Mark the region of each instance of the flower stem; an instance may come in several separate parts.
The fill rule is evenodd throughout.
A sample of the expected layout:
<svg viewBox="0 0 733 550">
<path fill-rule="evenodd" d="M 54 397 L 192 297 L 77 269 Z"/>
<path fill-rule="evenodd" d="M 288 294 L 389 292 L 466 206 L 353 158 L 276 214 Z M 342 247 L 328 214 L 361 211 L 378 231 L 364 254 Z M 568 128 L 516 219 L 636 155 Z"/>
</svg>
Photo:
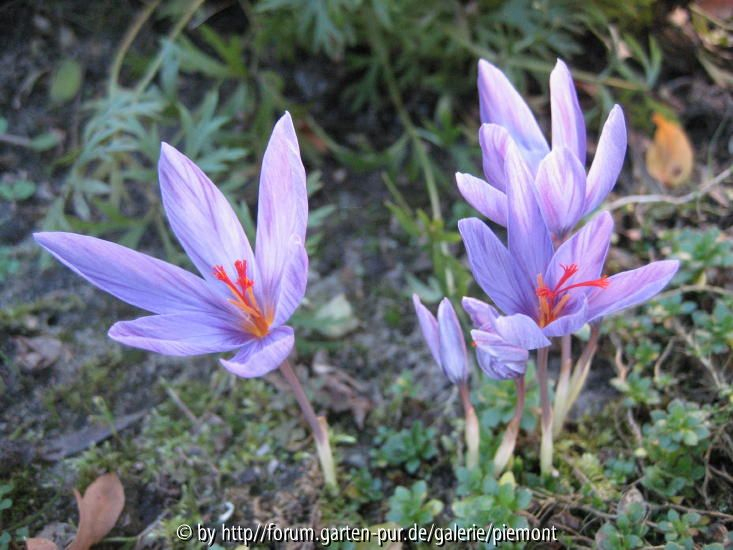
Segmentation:
<svg viewBox="0 0 733 550">
<path fill-rule="evenodd" d="M 515 414 L 507 427 L 500 445 L 494 457 L 494 475 L 499 476 L 506 466 L 512 455 L 515 447 L 523 413 L 525 400 L 525 376 L 515 379 L 517 395 Z"/>
<path fill-rule="evenodd" d="M 554 399 L 553 420 L 553 434 L 555 438 L 560 434 L 568 408 L 568 399 L 570 376 L 572 365 L 572 335 L 568 334 L 561 337 L 561 366 Z"/>
<path fill-rule="evenodd" d="M 577 399 L 584 385 L 588 375 L 592 361 L 596 351 L 600 334 L 600 324 L 591 325 L 591 332 L 590 337 L 576 365 L 570 381 L 569 395 L 565 409 L 566 414 Z"/>
<path fill-rule="evenodd" d="M 545 347 L 537 350 L 537 376 L 540 389 L 541 411 L 541 437 L 540 460 L 541 472 L 543 476 L 550 475 L 552 470 L 553 442 L 552 423 L 553 425 L 552 411 L 549 399 L 548 363 L 549 351 L 549 347 Z"/>
<path fill-rule="evenodd" d="M 465 436 L 467 448 L 466 465 L 470 471 L 478 466 L 479 454 L 480 433 L 478 419 L 470 399 L 470 394 L 467 382 L 464 381 L 458 385 L 465 413 Z"/>
<path fill-rule="evenodd" d="M 288 360 L 285 360 L 280 367 L 281 372 L 290 385 L 306 420 L 310 426 L 316 443 L 317 451 L 321 465 L 326 485 L 331 489 L 337 488 L 334 462 L 328 437 L 328 426 L 325 417 L 316 415 L 299 381 Z"/>
</svg>

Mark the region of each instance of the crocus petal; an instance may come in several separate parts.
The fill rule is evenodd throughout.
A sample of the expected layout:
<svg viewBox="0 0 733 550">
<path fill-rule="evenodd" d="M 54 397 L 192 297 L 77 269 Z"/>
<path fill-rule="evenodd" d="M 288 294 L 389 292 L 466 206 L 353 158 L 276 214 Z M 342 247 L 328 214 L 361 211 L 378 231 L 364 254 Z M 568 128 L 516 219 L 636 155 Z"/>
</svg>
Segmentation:
<svg viewBox="0 0 733 550">
<path fill-rule="evenodd" d="M 527 289 L 523 287 L 520 280 L 516 277 L 512 268 L 512 261 L 507 250 L 489 227 L 477 218 L 467 218 L 458 221 L 458 227 L 467 251 L 469 264 L 475 279 L 482 289 L 504 313 L 510 314 L 517 313 L 523 313 L 531 315 L 536 305 L 528 298 Z M 529 289 L 530 295 L 533 290 Z"/>
<path fill-rule="evenodd" d="M 495 320 L 499 315 L 496 309 L 492 306 L 480 300 L 469 297 L 462 297 L 462 306 L 471 319 L 472 323 L 475 328 L 482 328 L 488 325 L 493 326 Z"/>
<path fill-rule="evenodd" d="M 440 364 L 445 374 L 452 382 L 457 383 L 467 379 L 468 375 L 466 345 L 459 321 L 453 307 L 448 299 L 444 298 L 439 305 L 437 317 L 440 342 L 439 350 L 440 356 Z"/>
<path fill-rule="evenodd" d="M 562 266 L 577 265 L 578 271 L 567 281 L 566 285 L 594 280 L 601 276 L 614 227 L 613 218 L 608 212 L 604 211 L 593 218 L 558 248 L 549 264 L 545 277 L 545 283 L 550 288 L 554 288 L 565 272 Z M 579 292 L 585 293 L 584 288 L 580 287 L 569 291 L 575 294 Z"/>
<path fill-rule="evenodd" d="M 172 356 L 186 356 L 220 352 L 233 350 L 247 343 L 251 338 L 242 331 L 236 330 L 236 326 L 228 319 L 209 314 L 188 312 L 183 313 L 147 316 L 135 320 L 118 322 L 111 327 L 108 334 L 112 339 L 129 346 Z"/>
<path fill-rule="evenodd" d="M 524 374 L 526 369 L 526 360 L 514 363 L 510 362 L 503 363 L 497 360 L 490 354 L 482 350 L 477 348 L 476 353 L 477 361 L 479 366 L 484 373 L 491 378 L 497 380 L 506 380 L 518 378 Z"/>
<path fill-rule="evenodd" d="M 294 345 L 294 330 L 288 326 L 281 326 L 271 331 L 268 335 L 261 339 L 252 339 L 245 345 L 230 359 L 220 359 L 221 364 L 229 371 L 237 376 L 244 378 L 252 378 L 262 376 L 277 368 L 286 360 Z"/>
<path fill-rule="evenodd" d="M 506 158 L 508 211 L 508 221 L 507 228 L 509 253 L 516 267 L 515 272 L 522 282 L 526 291 L 533 295 L 537 275 L 544 272 L 553 253 L 553 247 L 550 234 L 539 210 L 532 187 L 535 182 L 517 148 L 512 142 L 508 149 Z M 508 314 L 516 312 L 504 311 Z"/>
<path fill-rule="evenodd" d="M 634 306 L 650 299 L 664 288 L 676 273 L 679 267 L 679 262 L 675 260 L 655 261 L 643 267 L 614 275 L 608 279 L 609 284 L 608 288 L 595 290 L 588 295 L 589 311 L 589 321 L 593 321 L 626 308 Z"/>
<path fill-rule="evenodd" d="M 545 347 L 551 344 L 535 321 L 531 318 L 525 315 L 519 314 L 508 316 L 501 316 L 497 318 L 494 325 L 499 336 L 509 344 L 528 350 Z"/>
<path fill-rule="evenodd" d="M 256 242 L 256 255 L 259 269 L 260 285 L 258 297 L 265 302 L 265 310 L 274 308 L 279 292 L 279 286 L 289 260 L 291 239 L 294 234 L 304 243 L 305 238 L 308 210 L 305 170 L 302 163 L 296 135 L 290 115 L 286 113 L 275 126 L 263 158 L 259 190 Z"/>
<path fill-rule="evenodd" d="M 586 189 L 586 177 L 584 167 L 573 152 L 565 147 L 554 148 L 539 165 L 534 188 L 541 214 L 549 231 L 557 237 L 561 238 L 576 225 L 584 213 Z"/>
<path fill-rule="evenodd" d="M 507 198 L 504 193 L 480 179 L 468 174 L 460 173 L 456 173 L 456 180 L 459 190 L 468 203 L 483 215 L 498 224 L 504 226 L 507 224 Z"/>
<path fill-rule="evenodd" d="M 484 175 L 488 182 L 502 192 L 506 192 L 506 180 L 504 164 L 505 160 L 506 150 L 511 138 L 507 130 L 503 127 L 496 124 L 482 124 L 479 130 L 479 141 L 482 152 L 482 160 Z"/>
<path fill-rule="evenodd" d="M 413 294 L 412 298 L 415 309 L 423 336 L 427 344 L 436 363 L 439 365 L 441 364 L 440 350 L 440 341 L 438 329 L 438 323 L 435 317 L 421 302 L 417 294 Z"/>
<path fill-rule="evenodd" d="M 97 287 L 132 305 L 154 313 L 171 313 L 187 311 L 210 311 L 225 310 L 224 301 L 213 295 L 203 280 L 195 275 L 176 266 L 111 242 L 88 236 L 62 232 L 41 232 L 34 234 L 34 239 L 60 261 L 79 275 Z"/>
<path fill-rule="evenodd" d="M 528 351 L 524 348 L 509 343 L 497 334 L 485 331 L 475 329 L 471 331 L 471 335 L 478 349 L 488 353 L 497 360 L 503 362 L 515 362 L 526 361 L 528 357 Z"/>
<path fill-rule="evenodd" d="M 505 128 L 520 148 L 531 166 L 536 166 L 535 161 L 537 162 L 549 152 L 549 147 L 536 120 L 528 106 L 501 70 L 495 67 L 485 60 L 480 60 L 478 71 L 478 85 L 480 101 L 480 114 L 482 123 L 494 123 Z"/>
<path fill-rule="evenodd" d="M 552 149 L 564 146 L 570 149 L 584 168 L 586 159 L 586 129 L 583 114 L 580 108 L 576 91 L 571 74 L 565 63 L 558 59 L 550 77 L 551 115 L 552 133 Z"/>
<path fill-rule="evenodd" d="M 603 127 L 594 158 L 587 176 L 585 212 L 591 212 L 599 206 L 615 185 L 623 165 L 627 144 L 627 134 L 623 112 L 620 106 L 614 105 Z"/>
<path fill-rule="evenodd" d="M 162 143 L 158 168 L 162 199 L 170 225 L 187 254 L 203 276 L 228 296 L 228 291 L 224 285 L 216 280 L 212 270 L 216 266 L 222 266 L 234 281 L 237 277 L 233 262 L 240 259 L 247 262 L 248 274 L 251 279 L 257 280 L 251 247 L 236 214 L 225 197 L 196 164 L 167 143 Z"/>
<path fill-rule="evenodd" d="M 307 284 L 309 262 L 306 250 L 299 237 L 293 235 L 291 239 L 289 256 L 279 288 L 279 295 L 276 301 L 276 309 L 273 324 L 278 326 L 287 322 L 304 297 Z"/>
<path fill-rule="evenodd" d="M 588 305 L 588 301 L 585 296 L 580 296 L 571 300 L 564 309 L 561 315 L 542 329 L 544 333 L 547 337 L 559 337 L 574 333 L 581 329 L 589 320 Z"/>
</svg>

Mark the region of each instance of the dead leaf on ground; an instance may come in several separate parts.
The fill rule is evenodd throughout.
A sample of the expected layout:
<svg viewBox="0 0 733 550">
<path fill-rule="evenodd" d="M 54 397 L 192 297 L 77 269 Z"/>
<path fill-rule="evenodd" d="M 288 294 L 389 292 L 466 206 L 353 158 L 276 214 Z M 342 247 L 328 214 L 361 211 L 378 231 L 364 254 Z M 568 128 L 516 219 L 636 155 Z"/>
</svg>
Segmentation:
<svg viewBox="0 0 733 550">
<path fill-rule="evenodd" d="M 18 347 L 18 362 L 23 370 L 29 372 L 38 371 L 50 367 L 59 360 L 64 351 L 64 347 L 61 341 L 57 339 L 43 336 L 29 338 L 23 337 L 19 337 L 15 340 Z"/>
<path fill-rule="evenodd" d="M 697 0 L 695 3 L 701 10 L 718 19 L 722 20 L 726 20 L 733 17 L 733 3 L 729 0 Z"/>
<path fill-rule="evenodd" d="M 81 451 L 108 438 L 114 433 L 119 432 L 138 421 L 146 415 L 147 409 L 115 418 L 114 427 L 107 424 L 92 424 L 72 433 L 66 433 L 46 442 L 41 451 L 41 456 L 47 461 L 57 461 Z"/>
<path fill-rule="evenodd" d="M 337 412 L 349 410 L 352 414 L 355 422 L 359 428 L 363 427 L 366 415 L 373 407 L 372 401 L 364 395 L 367 391 L 368 387 L 349 375 L 345 370 L 334 367 L 328 364 L 328 358 L 325 352 L 320 351 L 315 354 L 313 362 L 313 370 L 318 376 L 318 380 L 322 381 L 322 391 L 326 394 L 325 399 L 329 408 Z"/>
<path fill-rule="evenodd" d="M 655 113 L 652 118 L 657 128 L 655 132 L 653 141 L 649 146 L 646 153 L 646 166 L 650 175 L 668 187 L 676 187 L 687 181 L 691 175 L 694 162 L 694 155 L 691 143 L 686 133 L 678 123 L 667 119 L 659 113 Z"/>
<path fill-rule="evenodd" d="M 97 478 L 86 490 L 82 497 L 76 488 L 74 492 L 79 510 L 79 526 L 76 538 L 68 550 L 88 550 L 92 545 L 101 541 L 115 525 L 124 507 L 125 499 L 123 486 L 115 473 L 108 473 Z"/>
<path fill-rule="evenodd" d="M 50 540 L 43 538 L 27 538 L 26 541 L 26 546 L 27 550 L 57 550 L 57 545 Z"/>
</svg>

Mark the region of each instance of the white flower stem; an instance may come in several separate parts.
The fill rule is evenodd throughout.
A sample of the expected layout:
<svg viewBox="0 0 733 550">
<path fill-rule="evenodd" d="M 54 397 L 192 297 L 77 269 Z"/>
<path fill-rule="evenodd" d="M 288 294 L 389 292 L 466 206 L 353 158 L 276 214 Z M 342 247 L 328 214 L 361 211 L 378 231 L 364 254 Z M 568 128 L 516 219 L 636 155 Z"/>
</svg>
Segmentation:
<svg viewBox="0 0 733 550">
<path fill-rule="evenodd" d="M 335 467 L 328 437 L 328 426 L 325 417 L 316 415 L 299 381 L 288 360 L 286 360 L 280 367 L 281 372 L 290 385 L 306 420 L 310 426 L 314 437 L 320 462 L 326 485 L 330 490 L 337 490 Z"/>
<path fill-rule="evenodd" d="M 541 413 L 541 437 L 540 460 L 541 472 L 543 476 L 549 476 L 552 471 L 553 445 L 553 440 L 552 423 L 553 425 L 552 411 L 549 399 L 548 361 L 549 353 L 549 347 L 545 347 L 537 350 L 537 376 L 540 389 Z"/>
<path fill-rule="evenodd" d="M 576 365 L 570 381 L 569 395 L 565 409 L 566 415 L 577 399 L 584 385 L 588 375 L 593 358 L 596 352 L 600 333 L 600 324 L 591 325 L 591 333 L 588 341 Z"/>
<path fill-rule="evenodd" d="M 557 437 L 562 430 L 565 417 L 569 407 L 568 400 L 570 377 L 572 366 L 572 350 L 571 333 L 561 337 L 561 366 L 554 399 L 553 420 L 553 436 Z"/>
<path fill-rule="evenodd" d="M 480 433 L 478 419 L 470 399 L 470 394 L 467 381 L 458 384 L 465 414 L 465 436 L 467 448 L 466 459 L 466 466 L 470 471 L 478 466 L 479 454 Z"/>
<path fill-rule="evenodd" d="M 520 426 L 524 408 L 525 398 L 525 376 L 515 379 L 516 387 L 516 401 L 515 414 L 506 429 L 501 443 L 496 452 L 494 459 L 494 475 L 498 477 L 505 468 L 513 454 Z"/>
</svg>

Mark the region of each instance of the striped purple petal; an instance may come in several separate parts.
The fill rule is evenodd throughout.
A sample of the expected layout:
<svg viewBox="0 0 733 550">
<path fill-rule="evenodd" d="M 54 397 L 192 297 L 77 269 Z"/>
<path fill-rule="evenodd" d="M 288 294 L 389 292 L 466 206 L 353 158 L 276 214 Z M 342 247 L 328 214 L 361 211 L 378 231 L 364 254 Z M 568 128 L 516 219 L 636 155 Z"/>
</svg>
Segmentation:
<svg viewBox="0 0 733 550">
<path fill-rule="evenodd" d="M 55 256 L 58 260 L 95 286 L 132 305 L 153 313 L 202 312 L 223 312 L 228 310 L 225 302 L 211 291 L 203 280 L 191 273 L 171 264 L 111 242 L 88 236 L 62 232 L 42 232 L 33 234 L 36 242 Z"/>
<path fill-rule="evenodd" d="M 482 123 L 494 123 L 505 128 L 521 150 L 530 166 L 535 168 L 540 159 L 549 152 L 549 148 L 540 128 L 534 116 L 526 103 L 501 70 L 492 65 L 485 60 L 480 60 L 478 71 L 478 84 L 480 103 L 480 114 Z"/>
<path fill-rule="evenodd" d="M 627 146 L 627 133 L 622 109 L 616 104 L 612 109 L 603 127 L 594 158 L 587 176 L 585 212 L 590 212 L 596 209 L 603 201 L 614 186 L 622 169 Z"/>
<path fill-rule="evenodd" d="M 113 339 L 125 345 L 171 356 L 186 356 L 229 351 L 248 343 L 252 338 L 236 328 L 231 319 L 197 312 L 180 313 L 149 316 L 130 321 L 117 322 L 110 328 L 108 335 Z"/>
<path fill-rule="evenodd" d="M 589 310 L 588 315 L 588 321 L 593 321 L 647 301 L 663 289 L 677 272 L 680 263 L 676 260 L 655 261 L 643 267 L 617 274 L 609 278 L 609 287 L 595 290 L 588 295 Z"/>
<path fill-rule="evenodd" d="M 586 176 L 584 168 L 574 153 L 563 145 L 554 149 L 540 163 L 533 188 L 542 217 L 548 229 L 558 240 L 562 240 L 567 233 L 572 230 L 584 214 L 586 190 Z"/>
<path fill-rule="evenodd" d="M 229 371 L 237 376 L 244 378 L 250 378 L 262 376 L 278 368 L 287 358 L 294 346 L 294 330 L 288 326 L 281 326 L 271 331 L 268 335 L 261 339 L 253 339 L 248 342 L 230 359 L 220 359 L 221 364 Z"/>
<path fill-rule="evenodd" d="M 578 100 L 577 94 L 570 71 L 564 62 L 558 59 L 550 77 L 551 114 L 552 134 L 552 150 L 562 147 L 569 148 L 580 163 L 581 167 L 585 165 L 586 157 L 586 132 L 585 121 Z"/>
<path fill-rule="evenodd" d="M 469 374 L 467 354 L 464 336 L 458 318 L 452 305 L 448 299 L 444 298 L 439 304 L 437 318 L 438 322 L 440 365 L 447 377 L 454 383 L 458 383 L 467 379 Z"/>
<path fill-rule="evenodd" d="M 468 174 L 456 173 L 456 180 L 459 190 L 467 202 L 480 213 L 492 221 L 503 226 L 507 226 L 507 198 L 505 194 L 496 188 L 484 181 Z"/>
<path fill-rule="evenodd" d="M 276 124 L 263 158 L 259 190 L 256 244 L 256 255 L 258 264 L 259 284 L 258 297 L 264 302 L 263 306 L 268 314 L 276 309 L 281 292 L 291 292 L 280 287 L 286 269 L 291 262 L 293 251 L 290 247 L 294 235 L 301 243 L 305 243 L 308 208 L 305 170 L 302 163 L 296 135 L 290 115 L 286 113 Z"/>
<path fill-rule="evenodd" d="M 440 341 L 437 318 L 422 304 L 417 294 L 413 294 L 412 299 L 413 303 L 421 330 L 426 343 L 437 365 L 441 365 L 440 345 Z"/>
<path fill-rule="evenodd" d="M 507 249 L 488 226 L 477 218 L 468 218 L 459 220 L 458 227 L 468 255 L 468 259 L 474 278 L 482 289 L 505 314 L 522 313 L 533 316 L 536 309 L 536 301 L 533 288 L 525 277 L 517 277 L 513 268 L 515 259 L 511 257 Z"/>
</svg>

